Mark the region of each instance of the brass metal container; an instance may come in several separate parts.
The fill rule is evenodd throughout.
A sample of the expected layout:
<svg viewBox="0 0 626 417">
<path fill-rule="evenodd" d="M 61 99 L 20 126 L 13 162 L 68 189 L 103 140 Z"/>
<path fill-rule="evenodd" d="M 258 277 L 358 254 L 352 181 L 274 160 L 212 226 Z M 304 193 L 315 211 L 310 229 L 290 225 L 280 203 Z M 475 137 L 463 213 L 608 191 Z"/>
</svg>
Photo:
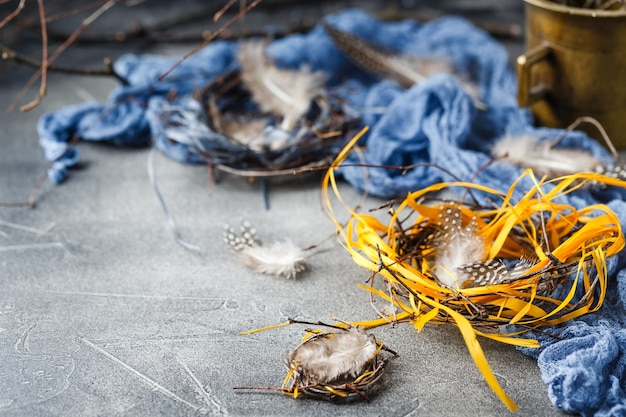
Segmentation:
<svg viewBox="0 0 626 417">
<path fill-rule="evenodd" d="M 517 58 L 518 86 L 518 101 L 520 106 L 530 106 L 539 125 L 551 127 L 565 127 L 581 116 L 592 116 L 602 124 L 615 146 L 622 149 L 626 148 L 626 11 L 596 10 L 564 6 L 552 1 L 542 0 L 524 0 L 526 17 L 526 53 Z M 600 140 L 598 131 L 590 128 L 588 134 Z"/>
</svg>

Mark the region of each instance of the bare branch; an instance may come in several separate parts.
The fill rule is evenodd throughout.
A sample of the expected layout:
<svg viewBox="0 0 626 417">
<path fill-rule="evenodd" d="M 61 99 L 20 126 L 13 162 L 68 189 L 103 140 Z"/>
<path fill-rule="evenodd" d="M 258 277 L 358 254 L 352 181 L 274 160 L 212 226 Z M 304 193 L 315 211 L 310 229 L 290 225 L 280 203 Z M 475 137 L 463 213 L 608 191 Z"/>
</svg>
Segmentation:
<svg viewBox="0 0 626 417">
<path fill-rule="evenodd" d="M 40 174 L 35 183 L 32 189 L 27 201 L 14 203 L 6 203 L 0 202 L 0 208 L 31 208 L 35 207 L 36 198 L 44 182 L 47 177 L 47 172 L 51 165 L 50 163 L 44 172 Z"/>
<path fill-rule="evenodd" d="M 109 58 L 105 58 L 105 67 L 101 68 L 85 68 L 65 66 L 56 65 L 52 64 L 47 66 L 48 72 L 56 72 L 81 75 L 94 76 L 112 76 L 117 77 L 112 68 L 111 60 Z M 0 50 L 2 59 L 11 60 L 19 64 L 23 64 L 35 68 L 41 68 L 42 62 L 21 54 L 14 50 L 0 43 Z"/>
<path fill-rule="evenodd" d="M 216 38 L 225 30 L 249 11 L 260 3 L 263 0 L 255 0 L 246 7 L 246 8 L 242 10 L 225 24 L 213 33 L 209 38 L 202 42 L 202 43 L 186 54 L 180 59 L 171 67 L 157 78 L 158 81 L 160 81 L 168 75 L 183 62 L 189 57 L 196 53 Z"/>
<path fill-rule="evenodd" d="M 46 67 L 53 63 L 94 21 L 113 6 L 121 0 L 109 0 L 93 13 L 82 21 L 80 25 L 54 52 L 51 56 L 47 58 Z M 42 74 L 42 69 L 40 68 L 23 87 L 18 95 L 9 108 L 7 112 L 12 112 L 17 104 L 23 97 L 26 92 L 32 85 Z M 22 111 L 26 111 L 32 108 L 27 105 L 21 108 Z"/>
<path fill-rule="evenodd" d="M 100 0 L 88 3 L 76 8 L 67 10 L 64 9 L 56 14 L 46 16 L 46 21 L 49 23 L 58 20 L 84 12 L 96 8 L 100 7 L 104 4 L 106 0 Z"/>
<path fill-rule="evenodd" d="M 20 0 L 20 2 L 15 10 L 4 18 L 0 23 L 0 28 L 2 28 L 20 13 L 24 7 L 25 3 L 25 0 Z"/>
<path fill-rule="evenodd" d="M 226 11 L 238 0 L 228 0 L 230 1 L 217 12 L 215 14 L 213 18 L 214 23 L 215 22 L 218 22 Z"/>
<path fill-rule="evenodd" d="M 48 44 L 47 29 L 45 11 L 43 3 L 43 0 L 38 0 L 39 19 L 41 31 L 42 53 L 42 58 L 40 70 L 41 74 L 41 80 L 38 94 L 35 99 L 20 108 L 23 111 L 30 110 L 38 105 L 46 94 L 47 84 L 48 51 Z"/>
</svg>

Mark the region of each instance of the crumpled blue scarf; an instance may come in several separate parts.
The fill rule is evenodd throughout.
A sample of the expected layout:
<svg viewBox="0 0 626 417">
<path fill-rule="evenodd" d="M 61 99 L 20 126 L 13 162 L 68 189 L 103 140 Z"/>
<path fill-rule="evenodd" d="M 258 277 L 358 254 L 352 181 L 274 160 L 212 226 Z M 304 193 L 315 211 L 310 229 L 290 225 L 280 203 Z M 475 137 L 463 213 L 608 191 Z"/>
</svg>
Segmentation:
<svg viewBox="0 0 626 417">
<path fill-rule="evenodd" d="M 507 51 L 486 34 L 461 18 L 449 17 L 424 24 L 408 21 L 390 23 L 380 22 L 361 10 L 347 10 L 327 17 L 325 21 L 339 29 L 402 53 L 446 57 L 458 71 L 477 84 L 488 109 L 480 112 L 456 79 L 449 75 L 437 75 L 406 90 L 393 81 L 381 80 L 358 68 L 335 47 L 320 24 L 306 34 L 293 35 L 271 42 L 267 51 L 279 66 L 297 68 L 304 64 L 327 73 L 329 91 L 342 96 L 361 113 L 364 124 L 371 128 L 363 143 L 366 147 L 363 156 L 369 165 L 408 165 L 416 163 L 433 163 L 444 170 L 432 166 L 415 168 L 404 175 L 399 171 L 369 168 L 367 177 L 361 167 L 342 166 L 339 174 L 357 189 L 381 197 L 396 197 L 440 181 L 471 180 L 479 168 L 490 159 L 489 150 L 494 141 L 506 134 L 532 133 L 548 140 L 560 135 L 562 130 L 533 127 L 531 114 L 516 103 L 516 78 L 509 66 Z M 114 70 L 126 83 L 112 92 L 107 104 L 86 103 L 61 109 L 43 116 L 38 125 L 41 146 L 52 165 L 48 175 L 52 182 L 59 183 L 68 177 L 68 169 L 77 163 L 79 154 L 71 139 L 109 142 L 126 146 L 145 146 L 154 140 L 162 151 L 182 162 L 199 162 L 195 156 L 174 147 L 160 146 L 159 108 L 164 99 L 172 90 L 184 97 L 222 73 L 235 67 L 236 43 L 219 41 L 211 44 L 184 62 L 163 81 L 157 82 L 155 78 L 175 63 L 177 59 L 154 55 L 125 55 L 115 63 Z M 541 350 L 523 350 L 536 358 L 553 404 L 560 410 L 585 415 L 608 416 L 626 414 L 626 269 L 626 256 L 619 254 L 609 264 L 609 294 L 601 311 L 533 335 L 541 341 Z M 600 202 L 607 203 L 619 215 L 626 229 L 626 207 L 623 190 L 608 189 L 604 191 L 582 191 L 567 197 L 569 203 L 576 207 Z M 507 190 L 523 170 L 502 162 L 495 162 L 479 173 L 475 181 L 502 191 Z M 560 145 L 588 150 L 598 157 L 609 161 L 609 155 L 599 144 L 580 132 L 570 132 Z M 347 162 L 361 162 L 354 154 Z"/>
</svg>

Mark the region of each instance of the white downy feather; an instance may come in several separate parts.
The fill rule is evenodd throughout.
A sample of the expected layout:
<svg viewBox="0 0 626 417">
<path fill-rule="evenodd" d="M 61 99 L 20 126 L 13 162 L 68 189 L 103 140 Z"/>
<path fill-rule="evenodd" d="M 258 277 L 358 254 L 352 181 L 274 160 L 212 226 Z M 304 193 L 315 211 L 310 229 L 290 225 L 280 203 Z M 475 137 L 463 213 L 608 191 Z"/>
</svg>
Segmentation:
<svg viewBox="0 0 626 417">
<path fill-rule="evenodd" d="M 283 241 L 279 242 L 275 242 L 268 246 L 254 245 L 256 246 L 246 246 L 242 250 L 235 252 L 235 256 L 245 265 L 256 272 L 279 277 L 291 278 L 295 278 L 298 273 L 305 270 L 304 261 L 304 254 L 302 250 L 290 241 Z"/>
<path fill-rule="evenodd" d="M 369 360 L 374 356 L 378 347 L 374 336 L 366 333 L 358 327 L 352 327 L 344 331 L 322 334 L 304 342 L 293 351 L 289 358 L 289 366 L 304 376 L 311 376 L 318 384 L 330 383 L 343 377 L 356 377 L 362 373 Z"/>
<path fill-rule="evenodd" d="M 291 278 L 295 278 L 298 273 L 305 270 L 304 259 L 304 251 L 290 241 L 275 242 L 268 246 L 264 246 L 257 240 L 256 231 L 249 222 L 245 221 L 241 223 L 241 234 L 235 233 L 231 226 L 225 224 L 224 231 L 224 240 L 231 248 L 236 258 L 249 268 L 256 272 L 279 277 Z"/>
<path fill-rule="evenodd" d="M 320 92 L 323 80 L 321 73 L 314 73 L 305 67 L 299 70 L 281 69 L 275 66 L 273 61 L 265 56 L 265 42 L 251 41 L 240 44 L 238 59 L 241 65 L 241 78 L 252 94 L 254 101 L 260 106 L 263 111 L 270 112 L 282 118 L 281 129 L 290 130 L 294 128 L 299 120 L 308 110 L 312 101 Z"/>
<path fill-rule="evenodd" d="M 582 172 L 595 172 L 603 163 L 585 150 L 580 150 L 560 148 L 554 148 L 551 141 L 540 142 L 538 136 L 527 134 L 516 136 L 507 135 L 494 144 L 491 152 L 494 157 L 511 163 L 522 168 L 531 168 L 537 176 L 555 177 Z"/>
</svg>

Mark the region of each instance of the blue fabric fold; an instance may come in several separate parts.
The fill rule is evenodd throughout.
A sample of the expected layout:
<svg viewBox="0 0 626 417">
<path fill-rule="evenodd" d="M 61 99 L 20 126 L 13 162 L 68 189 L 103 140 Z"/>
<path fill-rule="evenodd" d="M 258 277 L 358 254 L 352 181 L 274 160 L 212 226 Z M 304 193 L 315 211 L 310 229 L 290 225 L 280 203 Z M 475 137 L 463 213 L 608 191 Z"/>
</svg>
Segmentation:
<svg viewBox="0 0 626 417">
<path fill-rule="evenodd" d="M 409 21 L 387 23 L 379 21 L 363 11 L 354 9 L 327 16 L 325 21 L 339 29 L 401 53 L 441 57 L 450 60 L 459 74 L 476 84 L 487 110 L 478 110 L 456 77 L 440 74 L 406 90 L 393 81 L 380 79 L 355 65 L 335 47 L 320 24 L 306 34 L 295 34 L 272 42 L 267 50 L 279 66 L 295 68 L 305 65 L 326 73 L 329 91 L 345 98 L 362 116 L 363 123 L 370 126 L 370 131 L 362 141 L 366 148 L 362 156 L 369 165 L 432 164 L 418 167 L 405 173 L 395 170 L 369 168 L 367 175 L 362 167 L 344 166 L 339 174 L 356 189 L 384 198 L 397 197 L 440 181 L 471 180 L 505 192 L 523 170 L 499 161 L 474 175 L 490 158 L 489 151 L 494 142 L 505 134 L 532 133 L 546 140 L 557 138 L 564 130 L 534 127 L 529 110 L 518 108 L 516 98 L 516 77 L 510 67 L 507 51 L 488 35 L 461 18 L 449 17 L 423 24 Z M 174 64 L 178 59 L 156 55 L 124 55 L 115 64 L 115 71 L 125 82 L 112 92 L 106 104 L 88 103 L 69 107 L 44 115 L 39 122 L 38 130 L 45 157 L 53 163 L 49 175 L 51 182 L 59 183 L 67 177 L 69 169 L 78 162 L 79 153 L 72 142 L 73 137 L 125 146 L 146 146 L 156 139 L 160 150 L 176 160 L 193 163 L 202 161 L 185 149 L 162 140 L 161 103 L 172 91 L 183 99 L 218 75 L 236 67 L 235 56 L 238 45 L 234 42 L 215 42 L 189 58 L 162 81 L 155 79 Z M 553 404 L 560 410 L 585 415 L 611 416 L 626 414 L 626 332 L 625 328 L 626 284 L 626 257 L 622 252 L 610 261 L 609 292 L 604 306 L 597 312 L 540 333 L 530 333 L 541 342 L 541 350 L 522 350 L 536 358 Z M 582 190 L 566 197 L 569 204 L 579 207 L 600 202 L 608 203 L 624 223 L 626 207 L 624 190 Z M 569 132 L 559 146 L 587 149 L 599 158 L 610 160 L 604 148 L 582 132 Z M 361 163 L 360 158 L 353 154 L 346 163 Z"/>
<path fill-rule="evenodd" d="M 605 302 L 598 312 L 585 315 L 561 325 L 524 334 L 539 341 L 542 349 L 519 349 L 523 352 L 537 359 L 543 380 L 548 387 L 548 394 L 554 406 L 560 410 L 585 416 L 601 416 L 605 417 L 626 415 L 626 268 L 626 257 L 623 252 L 607 260 L 607 265 L 609 280 Z M 609 207 L 619 216 L 622 228 L 626 227 L 626 203 L 622 200 L 615 200 L 608 203 Z"/>
<path fill-rule="evenodd" d="M 75 147 L 74 138 L 79 138 L 86 141 L 103 142 L 119 146 L 139 147 L 149 145 L 155 133 L 148 114 L 149 102 L 151 98 L 167 96 L 173 92 L 182 95 L 192 93 L 234 64 L 235 47 L 233 42 L 214 42 L 183 62 L 161 81 L 156 79 L 178 62 L 177 58 L 151 54 L 141 56 L 130 54 L 121 57 L 114 63 L 114 72 L 125 82 L 111 93 L 106 104 L 96 103 L 85 103 L 68 107 L 45 114 L 40 119 L 37 127 L 41 145 L 46 159 L 53 163 L 47 174 L 51 182 L 58 184 L 67 178 L 69 169 L 77 163 L 79 154 Z"/>
</svg>

